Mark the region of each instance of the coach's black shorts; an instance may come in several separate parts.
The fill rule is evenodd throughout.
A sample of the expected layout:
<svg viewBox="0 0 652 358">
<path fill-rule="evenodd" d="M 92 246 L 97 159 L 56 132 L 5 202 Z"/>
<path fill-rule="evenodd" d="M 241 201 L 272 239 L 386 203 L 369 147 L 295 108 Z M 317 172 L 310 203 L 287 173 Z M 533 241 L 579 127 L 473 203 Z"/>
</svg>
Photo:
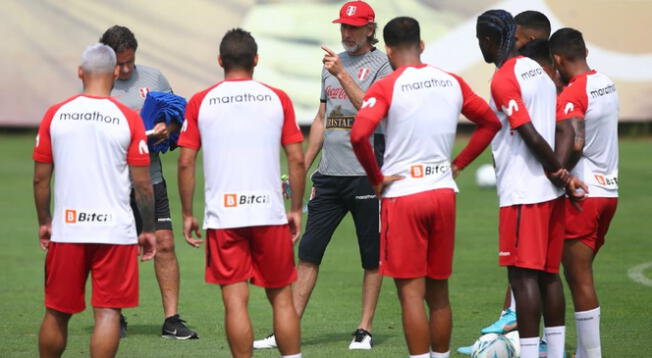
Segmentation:
<svg viewBox="0 0 652 358">
<path fill-rule="evenodd" d="M 314 196 L 308 203 L 308 217 L 305 231 L 299 245 L 299 259 L 316 264 L 320 264 L 327 246 L 335 230 L 349 210 L 352 215 L 356 230 L 363 269 L 376 269 L 379 265 L 379 202 L 366 176 L 328 176 L 315 172 L 312 177 Z"/>
<path fill-rule="evenodd" d="M 166 185 L 165 181 L 161 182 L 162 183 L 153 184 L 153 191 L 155 204 L 154 208 L 155 230 L 172 230 L 172 223 Z M 139 235 L 142 231 L 142 220 L 140 216 L 140 213 L 136 205 L 134 192 L 132 189 L 131 196 L 131 200 L 130 202 L 136 223 L 137 232 Z"/>
</svg>

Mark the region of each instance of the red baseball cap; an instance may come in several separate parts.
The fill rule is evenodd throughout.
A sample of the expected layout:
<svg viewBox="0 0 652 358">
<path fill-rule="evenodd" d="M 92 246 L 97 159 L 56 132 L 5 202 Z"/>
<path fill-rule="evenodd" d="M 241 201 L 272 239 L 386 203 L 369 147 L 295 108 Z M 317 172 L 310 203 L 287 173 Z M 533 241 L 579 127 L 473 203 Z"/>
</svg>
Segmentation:
<svg viewBox="0 0 652 358">
<path fill-rule="evenodd" d="M 370 5 L 363 1 L 351 1 L 344 4 L 341 8 L 339 18 L 332 21 L 334 23 L 340 23 L 355 26 L 363 26 L 374 22 L 375 18 L 375 14 Z"/>
</svg>

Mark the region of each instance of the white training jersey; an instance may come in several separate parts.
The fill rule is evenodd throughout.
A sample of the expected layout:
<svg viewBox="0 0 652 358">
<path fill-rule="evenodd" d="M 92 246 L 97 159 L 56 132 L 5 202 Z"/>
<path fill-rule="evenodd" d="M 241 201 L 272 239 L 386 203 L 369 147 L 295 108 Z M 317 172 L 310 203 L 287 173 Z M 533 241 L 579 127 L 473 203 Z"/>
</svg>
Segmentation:
<svg viewBox="0 0 652 358">
<path fill-rule="evenodd" d="M 286 224 L 287 218 L 283 204 L 279 155 L 281 145 L 303 142 L 303 137 L 296 121 L 292 104 L 288 96 L 282 91 L 256 81 L 244 79 L 223 81 L 193 96 L 186 109 L 186 119 L 178 142 L 180 146 L 198 150 L 203 147 L 203 165 L 205 180 L 205 198 L 204 229 L 217 229 Z"/>
<path fill-rule="evenodd" d="M 69 243 L 96 243 L 125 245 L 138 243 L 133 213 L 130 204 L 131 182 L 129 178 L 129 166 L 147 166 L 150 162 L 143 123 L 138 114 L 112 98 L 77 95 L 49 109 L 41 122 L 33 155 L 34 161 L 54 164 L 54 210 L 51 241 Z"/>
<path fill-rule="evenodd" d="M 492 150 L 496 168 L 497 186 L 500 207 L 522 204 L 540 203 L 554 199 L 562 195 L 563 191 L 552 184 L 545 174 L 543 166 L 530 150 L 516 130 L 521 125 L 530 122 L 551 148 L 555 148 L 556 110 L 556 87 L 550 78 L 537 62 L 526 57 L 519 56 L 509 59 L 495 72 L 491 84 L 491 104 L 503 126 L 492 142 Z"/>
<path fill-rule="evenodd" d="M 559 121 L 575 117 L 585 120 L 585 143 L 582 155 L 571 173 L 589 186 L 588 197 L 618 197 L 618 130 L 619 100 L 615 85 L 608 77 L 595 71 L 591 71 L 574 77 L 560 95 L 558 99 L 557 116 Z"/>
<path fill-rule="evenodd" d="M 382 173 L 373 169 L 374 157 L 360 148 L 360 161 L 365 168 L 370 168 L 370 180 L 375 184 L 382 181 L 382 176 L 397 175 L 405 177 L 386 186 L 383 197 L 398 197 L 435 189 L 449 188 L 458 191 L 456 184 L 452 177 L 450 160 L 460 113 L 463 113 L 475 122 L 490 121 L 497 122 L 487 103 L 474 93 L 461 78 L 432 66 L 421 64 L 421 65 L 401 67 L 385 78 L 378 81 L 368 90 L 356 120 L 363 122 L 354 128 L 358 130 L 371 130 L 385 117 L 385 127 L 386 145 Z"/>
</svg>

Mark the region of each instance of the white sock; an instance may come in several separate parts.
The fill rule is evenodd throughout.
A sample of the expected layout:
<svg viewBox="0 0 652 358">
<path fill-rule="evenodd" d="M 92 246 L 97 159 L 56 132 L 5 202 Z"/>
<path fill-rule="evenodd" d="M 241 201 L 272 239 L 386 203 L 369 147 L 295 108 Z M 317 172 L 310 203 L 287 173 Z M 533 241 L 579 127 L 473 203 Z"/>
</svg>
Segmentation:
<svg viewBox="0 0 652 358">
<path fill-rule="evenodd" d="M 532 337 L 530 338 L 520 338 L 519 340 L 521 349 L 521 353 L 520 358 L 539 358 L 539 337 Z"/>
<path fill-rule="evenodd" d="M 514 312 L 516 312 L 515 299 L 513 290 L 512 290 L 510 286 L 510 294 L 511 296 L 509 309 Z"/>
<path fill-rule="evenodd" d="M 422 354 L 414 355 L 409 355 L 409 358 L 430 358 L 430 353 L 426 353 Z"/>
<path fill-rule="evenodd" d="M 430 354 L 430 358 L 449 358 L 450 356 L 450 351 L 448 351 L 444 353 L 432 352 Z"/>
<path fill-rule="evenodd" d="M 281 358 L 302 358 L 302 353 L 296 353 L 298 354 L 288 355 L 282 355 Z"/>
<path fill-rule="evenodd" d="M 578 346 L 577 350 L 579 354 L 577 357 L 588 358 L 601 358 L 600 321 L 600 306 L 592 310 L 577 312 L 575 314 L 577 335 L 578 337 Z"/>
<path fill-rule="evenodd" d="M 544 327 L 544 334 L 546 338 L 547 346 L 547 356 L 550 358 L 563 358 L 565 342 L 565 326 L 554 326 L 550 327 Z"/>
</svg>

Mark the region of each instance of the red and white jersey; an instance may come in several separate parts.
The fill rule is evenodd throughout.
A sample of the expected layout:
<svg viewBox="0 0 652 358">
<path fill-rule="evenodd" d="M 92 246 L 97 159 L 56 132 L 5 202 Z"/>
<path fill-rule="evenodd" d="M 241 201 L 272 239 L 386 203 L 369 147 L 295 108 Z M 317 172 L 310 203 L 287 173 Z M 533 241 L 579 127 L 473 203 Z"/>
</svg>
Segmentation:
<svg viewBox="0 0 652 358">
<path fill-rule="evenodd" d="M 582 156 L 571 172 L 589 186 L 589 197 L 618 197 L 618 130 L 619 100 L 615 85 L 608 77 L 595 71 L 591 71 L 574 77 L 558 97 L 557 120 L 563 120 L 574 117 L 580 118 L 585 121 L 585 143 Z"/>
<path fill-rule="evenodd" d="M 356 117 L 352 132 L 355 152 L 373 184 L 381 183 L 383 175 L 399 175 L 405 178 L 389 185 L 384 192 L 383 197 L 398 197 L 435 189 L 448 188 L 459 191 L 452 176 L 450 159 L 460 113 L 464 114 L 474 122 L 492 121 L 497 131 L 498 122 L 487 103 L 474 93 L 461 78 L 432 66 L 423 64 L 415 66 L 405 66 L 373 84 L 366 94 L 362 105 Z M 368 141 L 357 142 L 355 138 L 367 138 L 385 116 L 385 126 L 386 146 L 381 174 Z M 472 154 L 469 161 L 479 154 L 489 142 L 495 131 L 494 129 L 476 154 Z"/>
<path fill-rule="evenodd" d="M 303 142 L 303 137 L 296 121 L 293 106 L 288 96 L 282 91 L 253 80 L 244 79 L 223 81 L 193 96 L 186 109 L 186 121 L 182 129 L 179 141 L 180 146 L 198 150 L 203 146 L 203 164 L 205 180 L 205 198 L 204 229 L 217 229 L 286 224 L 287 220 L 282 197 L 279 153 L 281 145 Z"/>
<path fill-rule="evenodd" d="M 496 111 L 502 127 L 492 142 L 492 150 L 496 168 L 497 186 L 500 207 L 522 204 L 530 204 L 548 201 L 560 196 L 564 192 L 552 184 L 545 174 L 543 166 L 530 150 L 516 130 L 521 125 L 531 122 L 536 130 L 551 147 L 555 148 L 556 110 L 556 88 L 552 80 L 537 62 L 526 57 L 518 56 L 509 59 L 495 72 L 491 85 L 491 106 Z"/>
<path fill-rule="evenodd" d="M 77 95 L 49 109 L 41 122 L 33 155 L 34 161 L 54 164 L 54 210 L 51 240 L 55 242 L 78 243 L 96 243 L 125 245 L 138 243 L 133 213 L 130 204 L 131 182 L 129 176 L 129 166 L 148 166 L 150 162 L 144 126 L 138 114 L 112 98 Z"/>
</svg>

